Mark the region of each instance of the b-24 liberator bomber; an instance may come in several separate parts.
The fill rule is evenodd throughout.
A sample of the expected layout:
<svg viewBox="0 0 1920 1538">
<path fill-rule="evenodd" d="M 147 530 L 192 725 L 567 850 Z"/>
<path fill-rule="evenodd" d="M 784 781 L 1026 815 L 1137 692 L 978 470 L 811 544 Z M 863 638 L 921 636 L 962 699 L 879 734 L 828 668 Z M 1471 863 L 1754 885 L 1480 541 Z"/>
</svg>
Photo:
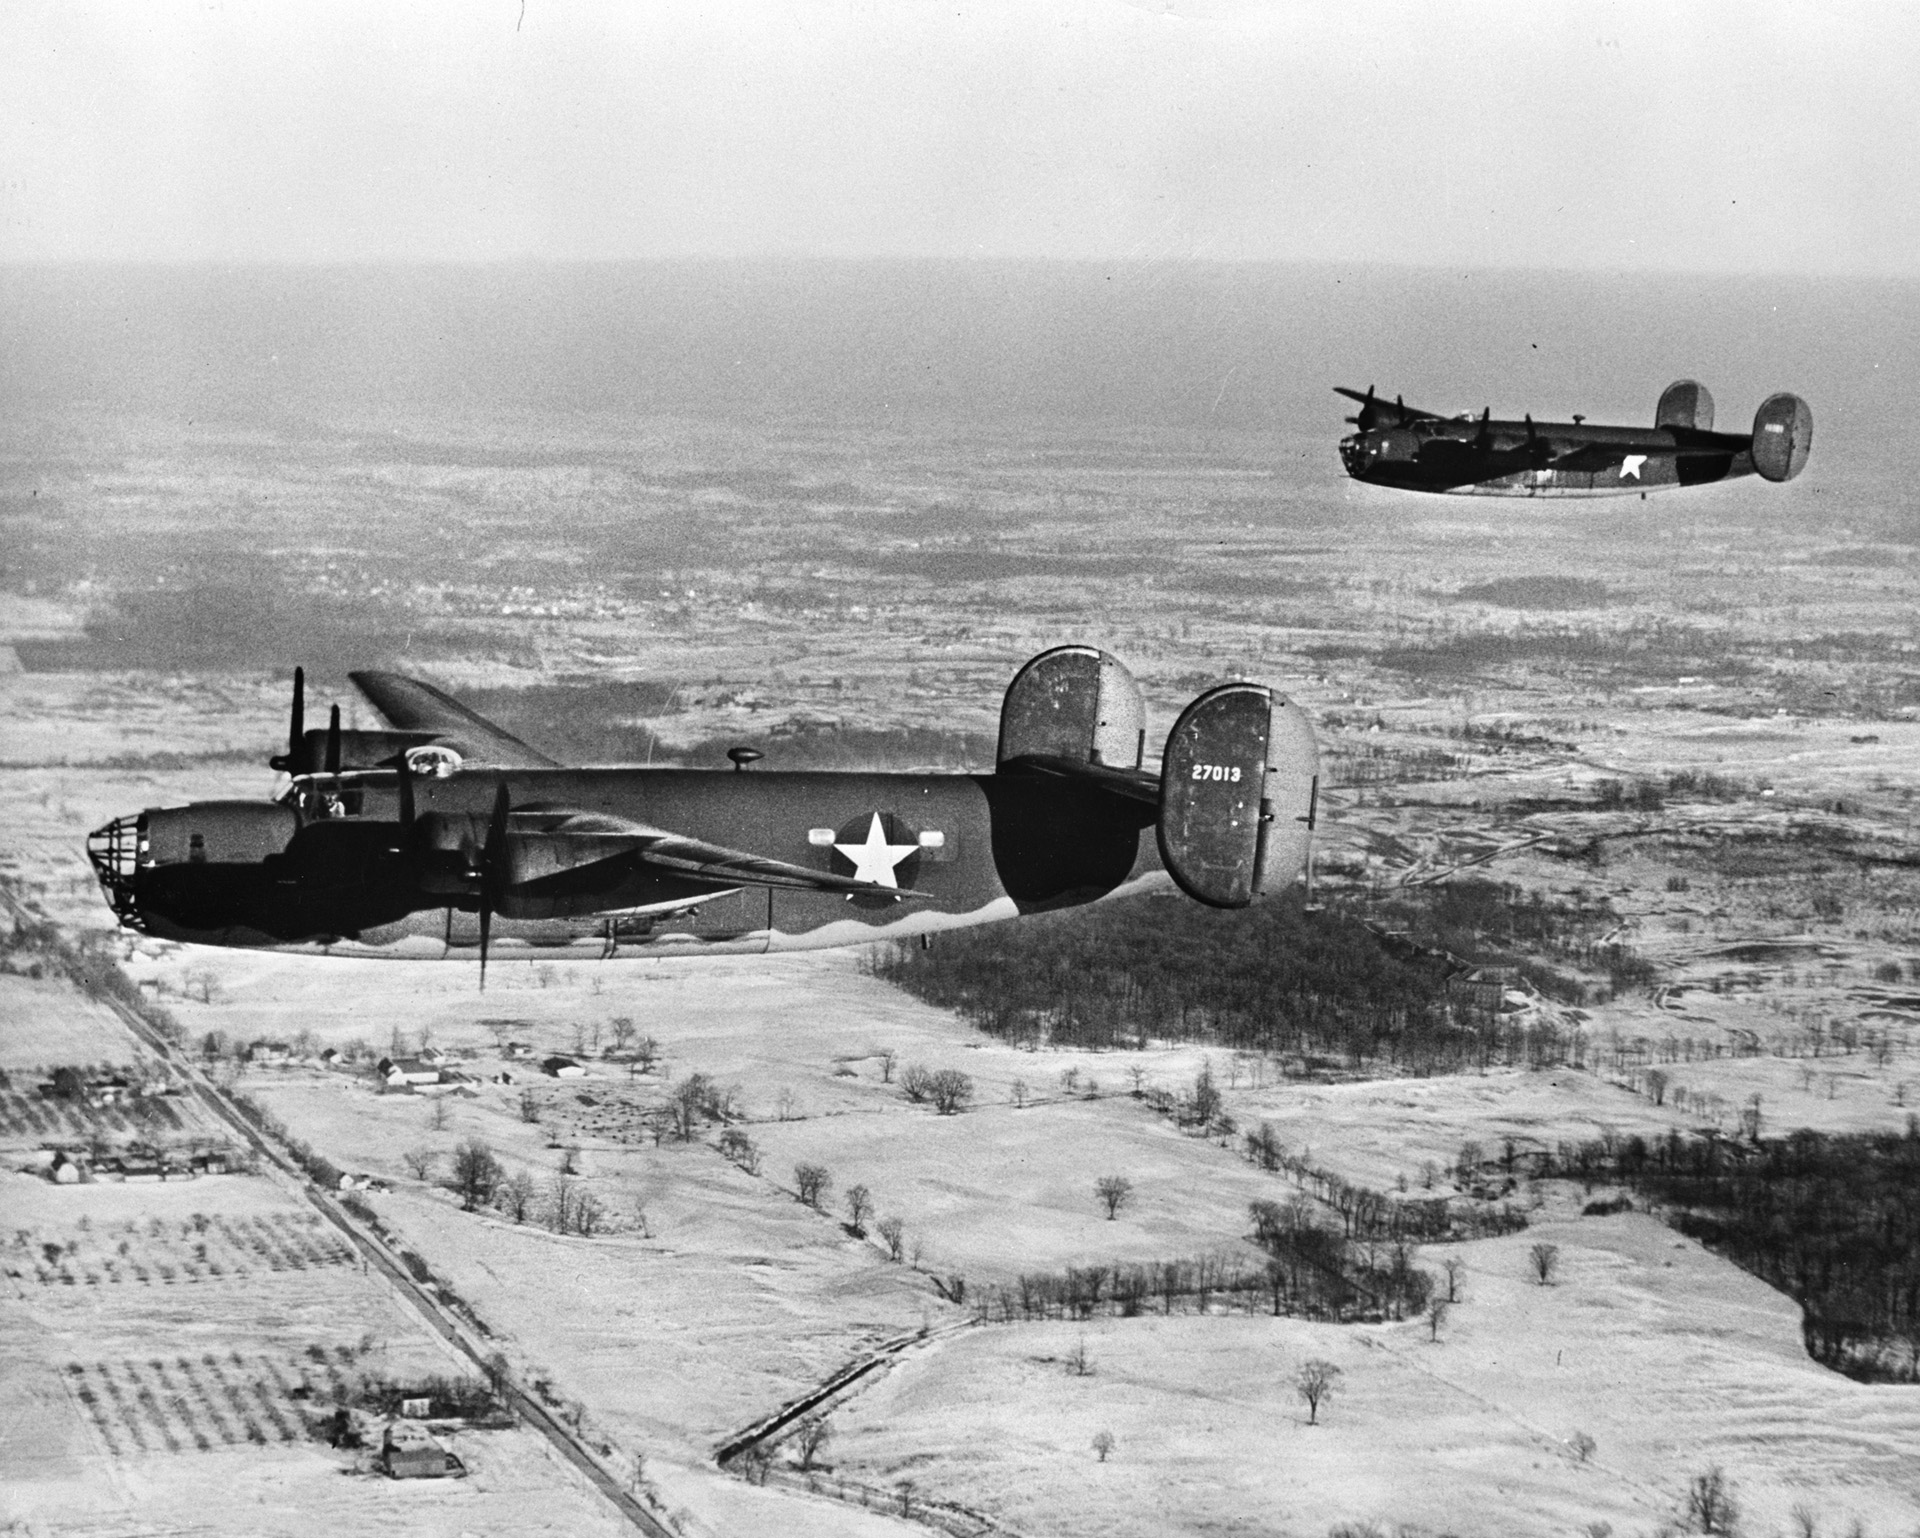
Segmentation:
<svg viewBox="0 0 1920 1538">
<path fill-rule="evenodd" d="M 732 769 L 562 766 L 427 683 L 379 671 L 350 675 L 389 729 L 343 731 L 337 704 L 324 731 L 305 728 L 303 674 L 296 669 L 288 748 L 268 762 L 289 780 L 270 801 L 205 801 L 122 817 L 90 834 L 87 850 L 108 901 L 124 926 L 169 941 L 333 955 L 478 959 L 483 979 L 488 954 L 595 957 L 780 952 L 924 935 L 1173 885 L 1204 904 L 1234 909 L 1288 885 L 1304 870 L 1317 808 L 1318 746 L 1303 710 L 1263 684 L 1230 681 L 1200 694 L 1177 719 L 1157 772 L 1147 766 L 1143 696 L 1121 662 L 1092 646 L 1063 646 L 1040 654 L 1018 671 L 1003 700 L 995 768 L 989 773 L 801 772 L 749 767 L 762 754 L 735 747 Z"/>
<path fill-rule="evenodd" d="M 1577 415 L 1567 423 L 1493 420 L 1489 408 L 1478 418 L 1438 414 L 1343 387 L 1335 392 L 1359 403 L 1359 412 L 1345 419 L 1358 430 L 1339 444 L 1348 475 L 1362 482 L 1404 490 L 1473 495 L 1560 496 L 1618 495 L 1709 484 L 1753 474 L 1775 483 L 1791 480 L 1805 467 L 1812 444 L 1812 417 L 1807 403 L 1791 393 L 1772 394 L 1759 407 L 1748 435 L 1715 432 L 1713 399 L 1704 386 L 1685 380 L 1671 384 L 1659 399 L 1652 428 L 1602 426 Z"/>
</svg>

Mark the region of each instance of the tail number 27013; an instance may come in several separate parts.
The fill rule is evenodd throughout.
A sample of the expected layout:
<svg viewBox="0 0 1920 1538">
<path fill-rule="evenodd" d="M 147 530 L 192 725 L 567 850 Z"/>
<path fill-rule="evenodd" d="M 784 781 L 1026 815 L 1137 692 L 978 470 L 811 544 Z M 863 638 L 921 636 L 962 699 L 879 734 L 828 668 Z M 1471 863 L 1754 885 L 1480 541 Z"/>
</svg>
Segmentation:
<svg viewBox="0 0 1920 1538">
<path fill-rule="evenodd" d="M 1232 766 L 1219 764 L 1197 763 L 1192 766 L 1191 781 L 1211 781 L 1237 783 L 1242 780 L 1242 768 L 1236 765 Z"/>
</svg>

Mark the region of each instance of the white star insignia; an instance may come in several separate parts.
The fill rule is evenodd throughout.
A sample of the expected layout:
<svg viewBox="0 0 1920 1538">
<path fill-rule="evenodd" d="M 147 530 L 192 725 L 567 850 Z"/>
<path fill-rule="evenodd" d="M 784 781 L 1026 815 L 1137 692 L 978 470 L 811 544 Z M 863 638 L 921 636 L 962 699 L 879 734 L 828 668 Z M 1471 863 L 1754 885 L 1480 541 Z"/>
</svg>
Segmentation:
<svg viewBox="0 0 1920 1538">
<path fill-rule="evenodd" d="M 918 843 L 895 845 L 888 843 L 880 815 L 874 812 L 864 843 L 835 843 L 833 847 L 855 864 L 854 879 L 868 881 L 883 887 L 897 889 L 899 884 L 894 873 L 895 867 L 909 855 L 918 852 Z"/>
<path fill-rule="evenodd" d="M 1619 474 L 1621 479 L 1640 479 L 1640 470 L 1649 456 L 1645 455 L 1624 455 L 1622 461 Z"/>
</svg>

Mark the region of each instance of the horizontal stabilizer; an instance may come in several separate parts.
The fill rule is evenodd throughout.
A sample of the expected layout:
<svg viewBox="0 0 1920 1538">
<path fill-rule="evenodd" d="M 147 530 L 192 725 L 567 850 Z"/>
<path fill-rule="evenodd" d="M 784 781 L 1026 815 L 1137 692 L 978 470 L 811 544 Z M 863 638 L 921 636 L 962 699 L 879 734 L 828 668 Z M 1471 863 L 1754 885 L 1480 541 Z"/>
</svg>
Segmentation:
<svg viewBox="0 0 1920 1538">
<path fill-rule="evenodd" d="M 1124 798 L 1157 806 L 1160 798 L 1160 778 L 1149 770 L 1116 768 L 1055 755 L 1026 755 L 1001 764 L 1001 773 L 1022 771 L 1059 776 L 1097 787 Z"/>
</svg>

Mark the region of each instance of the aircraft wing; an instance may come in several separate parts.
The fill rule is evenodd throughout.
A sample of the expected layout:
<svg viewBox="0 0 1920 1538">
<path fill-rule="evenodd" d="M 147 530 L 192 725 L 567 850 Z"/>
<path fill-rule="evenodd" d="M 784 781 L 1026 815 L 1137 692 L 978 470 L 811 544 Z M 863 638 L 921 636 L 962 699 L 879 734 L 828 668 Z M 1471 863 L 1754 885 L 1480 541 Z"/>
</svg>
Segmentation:
<svg viewBox="0 0 1920 1538">
<path fill-rule="evenodd" d="M 1374 418 L 1367 426 L 1377 425 L 1383 421 L 1391 425 L 1400 425 L 1419 420 L 1441 420 L 1440 414 L 1405 405 L 1398 400 L 1388 402 L 1378 397 L 1373 391 L 1361 392 L 1345 387 L 1334 387 L 1336 393 L 1360 404 L 1364 412 L 1370 409 Z"/>
<path fill-rule="evenodd" d="M 557 761 L 541 753 L 435 687 L 417 679 L 382 671 L 357 671 L 348 676 L 392 728 L 402 731 L 431 733 L 473 765 L 503 768 L 538 768 L 561 767 Z"/>
<path fill-rule="evenodd" d="M 541 847 L 529 862 L 548 874 L 622 856 L 644 865 L 694 879 L 728 885 L 750 885 L 855 895 L 885 894 L 902 899 L 919 898 L 923 894 L 737 850 L 609 814 L 530 806 L 514 810 L 509 824 L 516 835 L 529 836 Z"/>
<path fill-rule="evenodd" d="M 1553 470 L 1586 473 L 1600 473 L 1619 466 L 1632 445 L 1589 443 L 1580 445 L 1551 459 L 1545 467 Z"/>
</svg>

